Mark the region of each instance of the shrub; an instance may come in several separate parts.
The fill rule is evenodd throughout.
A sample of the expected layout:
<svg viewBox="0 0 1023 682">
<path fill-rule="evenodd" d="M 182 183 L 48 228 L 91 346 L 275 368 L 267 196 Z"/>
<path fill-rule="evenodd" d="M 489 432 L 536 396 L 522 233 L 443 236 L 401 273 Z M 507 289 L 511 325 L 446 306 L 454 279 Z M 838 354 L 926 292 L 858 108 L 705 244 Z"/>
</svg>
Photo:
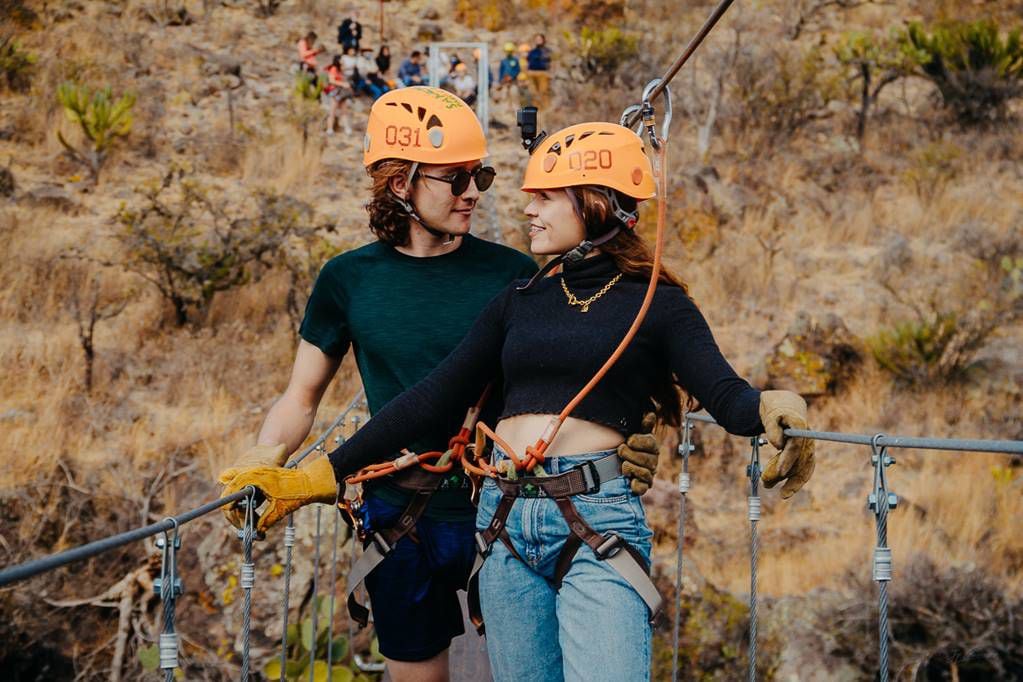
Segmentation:
<svg viewBox="0 0 1023 682">
<path fill-rule="evenodd" d="M 1005 119 L 1009 102 L 1023 95 L 1023 46 L 1020 29 L 1011 30 L 1003 40 L 993 19 L 973 22 L 952 22 L 936 26 L 929 34 L 920 23 L 911 23 L 904 35 L 903 45 L 906 52 L 917 64 L 922 75 L 931 81 L 938 89 L 944 106 L 951 111 L 959 122 L 966 125 L 985 123 Z"/>
<path fill-rule="evenodd" d="M 289 240 L 311 237 L 319 228 L 312 225 L 313 209 L 303 202 L 267 191 L 257 191 L 244 202 L 252 211 L 230 210 L 223 196 L 217 196 L 188 177 L 184 167 L 172 166 L 159 182 L 146 185 L 136 190 L 142 201 L 137 208 L 122 207 L 114 217 L 120 226 L 114 237 L 124 248 L 126 256 L 122 263 L 104 263 L 108 265 L 120 265 L 151 283 L 172 306 L 177 325 L 203 322 L 215 294 L 248 283 L 254 274 L 279 262 Z"/>
<path fill-rule="evenodd" d="M 321 76 L 313 77 L 304 73 L 300 73 L 296 77 L 293 89 L 292 106 L 292 117 L 302 132 L 303 153 L 307 145 L 309 133 L 309 126 L 314 124 L 324 116 L 320 103 L 320 99 L 327 81 Z"/>
<path fill-rule="evenodd" d="M 87 144 L 81 149 L 68 142 L 61 132 L 57 132 L 58 139 L 72 158 L 86 165 L 90 171 L 93 181 L 98 181 L 99 173 L 107 158 L 110 149 L 118 138 L 125 137 L 130 133 L 133 121 L 132 112 L 136 99 L 134 93 L 128 93 L 114 101 L 110 88 L 92 91 L 87 87 L 66 81 L 58 87 L 57 97 L 69 120 L 78 124 Z"/>
<path fill-rule="evenodd" d="M 828 115 L 827 103 L 839 95 L 840 75 L 828 69 L 821 48 L 811 47 L 800 53 L 774 49 L 764 52 L 757 50 L 743 52 L 737 60 L 733 90 L 739 112 L 736 121 L 740 131 L 759 130 L 768 131 L 772 140 L 788 137 L 810 122 Z"/>
<path fill-rule="evenodd" d="M 30 83 L 30 73 L 37 60 L 37 56 L 24 50 L 18 41 L 9 36 L 0 36 L 0 70 L 9 89 L 15 91 L 22 91 L 27 90 Z"/>
<path fill-rule="evenodd" d="M 977 353 L 998 328 L 1023 316 L 1023 255 L 1005 255 L 996 263 L 978 261 L 977 265 L 982 274 L 975 287 L 980 294 L 966 294 L 962 310 L 942 309 L 940 303 L 932 299 L 927 309 L 911 304 L 916 314 L 915 318 L 896 323 L 893 327 L 882 330 L 868 340 L 868 344 L 879 365 L 900 380 L 911 385 L 925 385 L 947 383 L 964 378 L 976 364 Z M 889 284 L 885 284 L 889 291 L 899 297 Z"/>
<path fill-rule="evenodd" d="M 883 89 L 912 72 L 913 62 L 905 51 L 900 49 L 899 41 L 896 36 L 879 36 L 864 32 L 852 31 L 841 36 L 835 50 L 838 61 L 848 69 L 852 80 L 859 83 L 859 107 L 857 113 L 857 138 L 862 139 L 865 132 L 866 122 Z"/>
<path fill-rule="evenodd" d="M 940 567 L 928 558 L 914 558 L 892 583 L 889 620 L 892 638 L 890 664 L 898 679 L 917 680 L 999 680 L 1021 679 L 1023 675 L 1023 619 L 1019 618 L 1023 602 L 1010 594 L 982 566 Z M 876 672 L 877 657 L 864 653 L 877 651 L 876 588 L 865 576 L 848 580 L 858 597 L 826 609 L 816 617 L 818 632 L 829 633 L 828 654 L 856 666 L 868 678 Z"/>
<path fill-rule="evenodd" d="M 607 85 L 614 85 L 621 66 L 637 56 L 639 40 L 637 35 L 625 33 L 616 27 L 594 29 L 584 26 L 576 36 L 566 31 L 565 36 L 570 48 L 576 55 L 573 67 L 579 80 L 588 81 L 598 78 L 604 79 Z"/>
<path fill-rule="evenodd" d="M 911 184 L 918 197 L 928 201 L 941 192 L 947 184 L 958 175 L 960 168 L 959 162 L 964 153 L 961 147 L 949 142 L 937 141 L 916 149 L 910 155 L 911 166 L 903 173 L 903 177 Z"/>
</svg>

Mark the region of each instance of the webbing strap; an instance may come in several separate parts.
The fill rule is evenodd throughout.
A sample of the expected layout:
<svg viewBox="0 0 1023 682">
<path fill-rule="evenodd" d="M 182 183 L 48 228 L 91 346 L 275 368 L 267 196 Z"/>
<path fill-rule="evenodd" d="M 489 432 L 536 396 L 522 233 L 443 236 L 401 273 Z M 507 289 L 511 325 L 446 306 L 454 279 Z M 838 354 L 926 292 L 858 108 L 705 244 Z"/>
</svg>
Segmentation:
<svg viewBox="0 0 1023 682">
<path fill-rule="evenodd" d="M 369 610 L 357 600 L 355 592 L 365 579 L 386 557 L 401 539 L 413 531 L 417 522 L 425 511 L 430 499 L 444 477 L 434 474 L 435 480 L 432 488 L 417 490 L 395 524 L 388 528 L 370 532 L 365 541 L 364 552 L 349 572 L 346 599 L 350 616 L 362 628 L 368 624 Z"/>
<path fill-rule="evenodd" d="M 575 543 L 569 538 L 558 560 L 555 582 L 559 587 L 572 562 L 575 555 L 583 543 L 589 546 L 599 560 L 604 561 L 625 579 L 643 600 L 649 609 L 651 622 L 656 617 L 661 608 L 663 600 L 649 575 L 649 569 L 641 554 L 626 541 L 615 533 L 601 534 L 594 530 L 582 517 L 568 498 L 559 498 L 554 500 L 573 534 L 578 539 Z"/>
<path fill-rule="evenodd" d="M 493 544 L 496 540 L 500 539 L 516 559 L 522 561 L 521 557 L 514 548 L 505 530 L 507 518 L 513 507 L 516 497 L 505 493 L 499 501 L 494 514 L 486 529 L 476 534 L 477 553 L 467 583 L 467 603 L 469 619 L 475 627 L 479 635 L 485 634 L 485 630 L 479 596 L 478 575 L 490 553 Z"/>
</svg>

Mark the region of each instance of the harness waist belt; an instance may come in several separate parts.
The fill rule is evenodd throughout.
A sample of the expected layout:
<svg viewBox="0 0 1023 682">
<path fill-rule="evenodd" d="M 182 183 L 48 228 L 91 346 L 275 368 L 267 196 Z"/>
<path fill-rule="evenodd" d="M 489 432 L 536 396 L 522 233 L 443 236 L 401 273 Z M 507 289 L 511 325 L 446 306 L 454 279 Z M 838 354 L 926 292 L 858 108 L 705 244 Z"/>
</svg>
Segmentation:
<svg viewBox="0 0 1023 682">
<path fill-rule="evenodd" d="M 537 498 L 538 497 L 563 498 L 581 494 L 591 494 L 597 492 L 603 483 L 613 480 L 621 476 L 621 460 L 617 454 L 612 454 L 600 459 L 585 462 L 564 473 L 551 476 L 527 476 L 512 480 L 497 478 L 495 482 L 503 494 L 515 497 Z"/>
</svg>

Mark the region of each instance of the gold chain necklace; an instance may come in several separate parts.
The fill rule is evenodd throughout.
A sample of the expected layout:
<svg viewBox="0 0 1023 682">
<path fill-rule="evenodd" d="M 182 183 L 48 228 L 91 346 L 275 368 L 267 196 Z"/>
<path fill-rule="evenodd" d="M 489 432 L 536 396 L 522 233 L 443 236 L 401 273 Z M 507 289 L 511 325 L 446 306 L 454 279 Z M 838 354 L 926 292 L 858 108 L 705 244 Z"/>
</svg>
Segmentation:
<svg viewBox="0 0 1023 682">
<path fill-rule="evenodd" d="M 576 306 L 581 306 L 580 313 L 587 313 L 590 306 L 597 300 L 607 293 L 622 277 L 622 273 L 619 273 L 613 278 L 601 289 L 596 294 L 585 300 L 580 300 L 568 289 L 563 276 L 560 280 L 562 288 L 567 298 L 569 305 Z"/>
</svg>

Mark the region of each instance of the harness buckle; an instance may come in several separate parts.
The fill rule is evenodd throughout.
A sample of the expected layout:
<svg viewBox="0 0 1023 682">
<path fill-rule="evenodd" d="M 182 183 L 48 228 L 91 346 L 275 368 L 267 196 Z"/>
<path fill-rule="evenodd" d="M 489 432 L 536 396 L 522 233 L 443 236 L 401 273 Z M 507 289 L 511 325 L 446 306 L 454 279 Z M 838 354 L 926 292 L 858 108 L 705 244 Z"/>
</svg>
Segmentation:
<svg viewBox="0 0 1023 682">
<path fill-rule="evenodd" d="M 611 531 L 604 535 L 604 541 L 593 551 L 599 561 L 615 556 L 622 548 L 623 539 L 618 533 Z"/>
<path fill-rule="evenodd" d="M 488 557 L 491 551 L 492 545 L 487 543 L 481 532 L 477 531 L 474 536 L 477 549 L 480 556 L 484 558 Z"/>
<path fill-rule="evenodd" d="M 594 461 L 590 460 L 581 464 L 576 467 L 581 472 L 586 489 L 581 494 L 592 494 L 598 492 L 601 486 L 600 476 Z"/>
</svg>

